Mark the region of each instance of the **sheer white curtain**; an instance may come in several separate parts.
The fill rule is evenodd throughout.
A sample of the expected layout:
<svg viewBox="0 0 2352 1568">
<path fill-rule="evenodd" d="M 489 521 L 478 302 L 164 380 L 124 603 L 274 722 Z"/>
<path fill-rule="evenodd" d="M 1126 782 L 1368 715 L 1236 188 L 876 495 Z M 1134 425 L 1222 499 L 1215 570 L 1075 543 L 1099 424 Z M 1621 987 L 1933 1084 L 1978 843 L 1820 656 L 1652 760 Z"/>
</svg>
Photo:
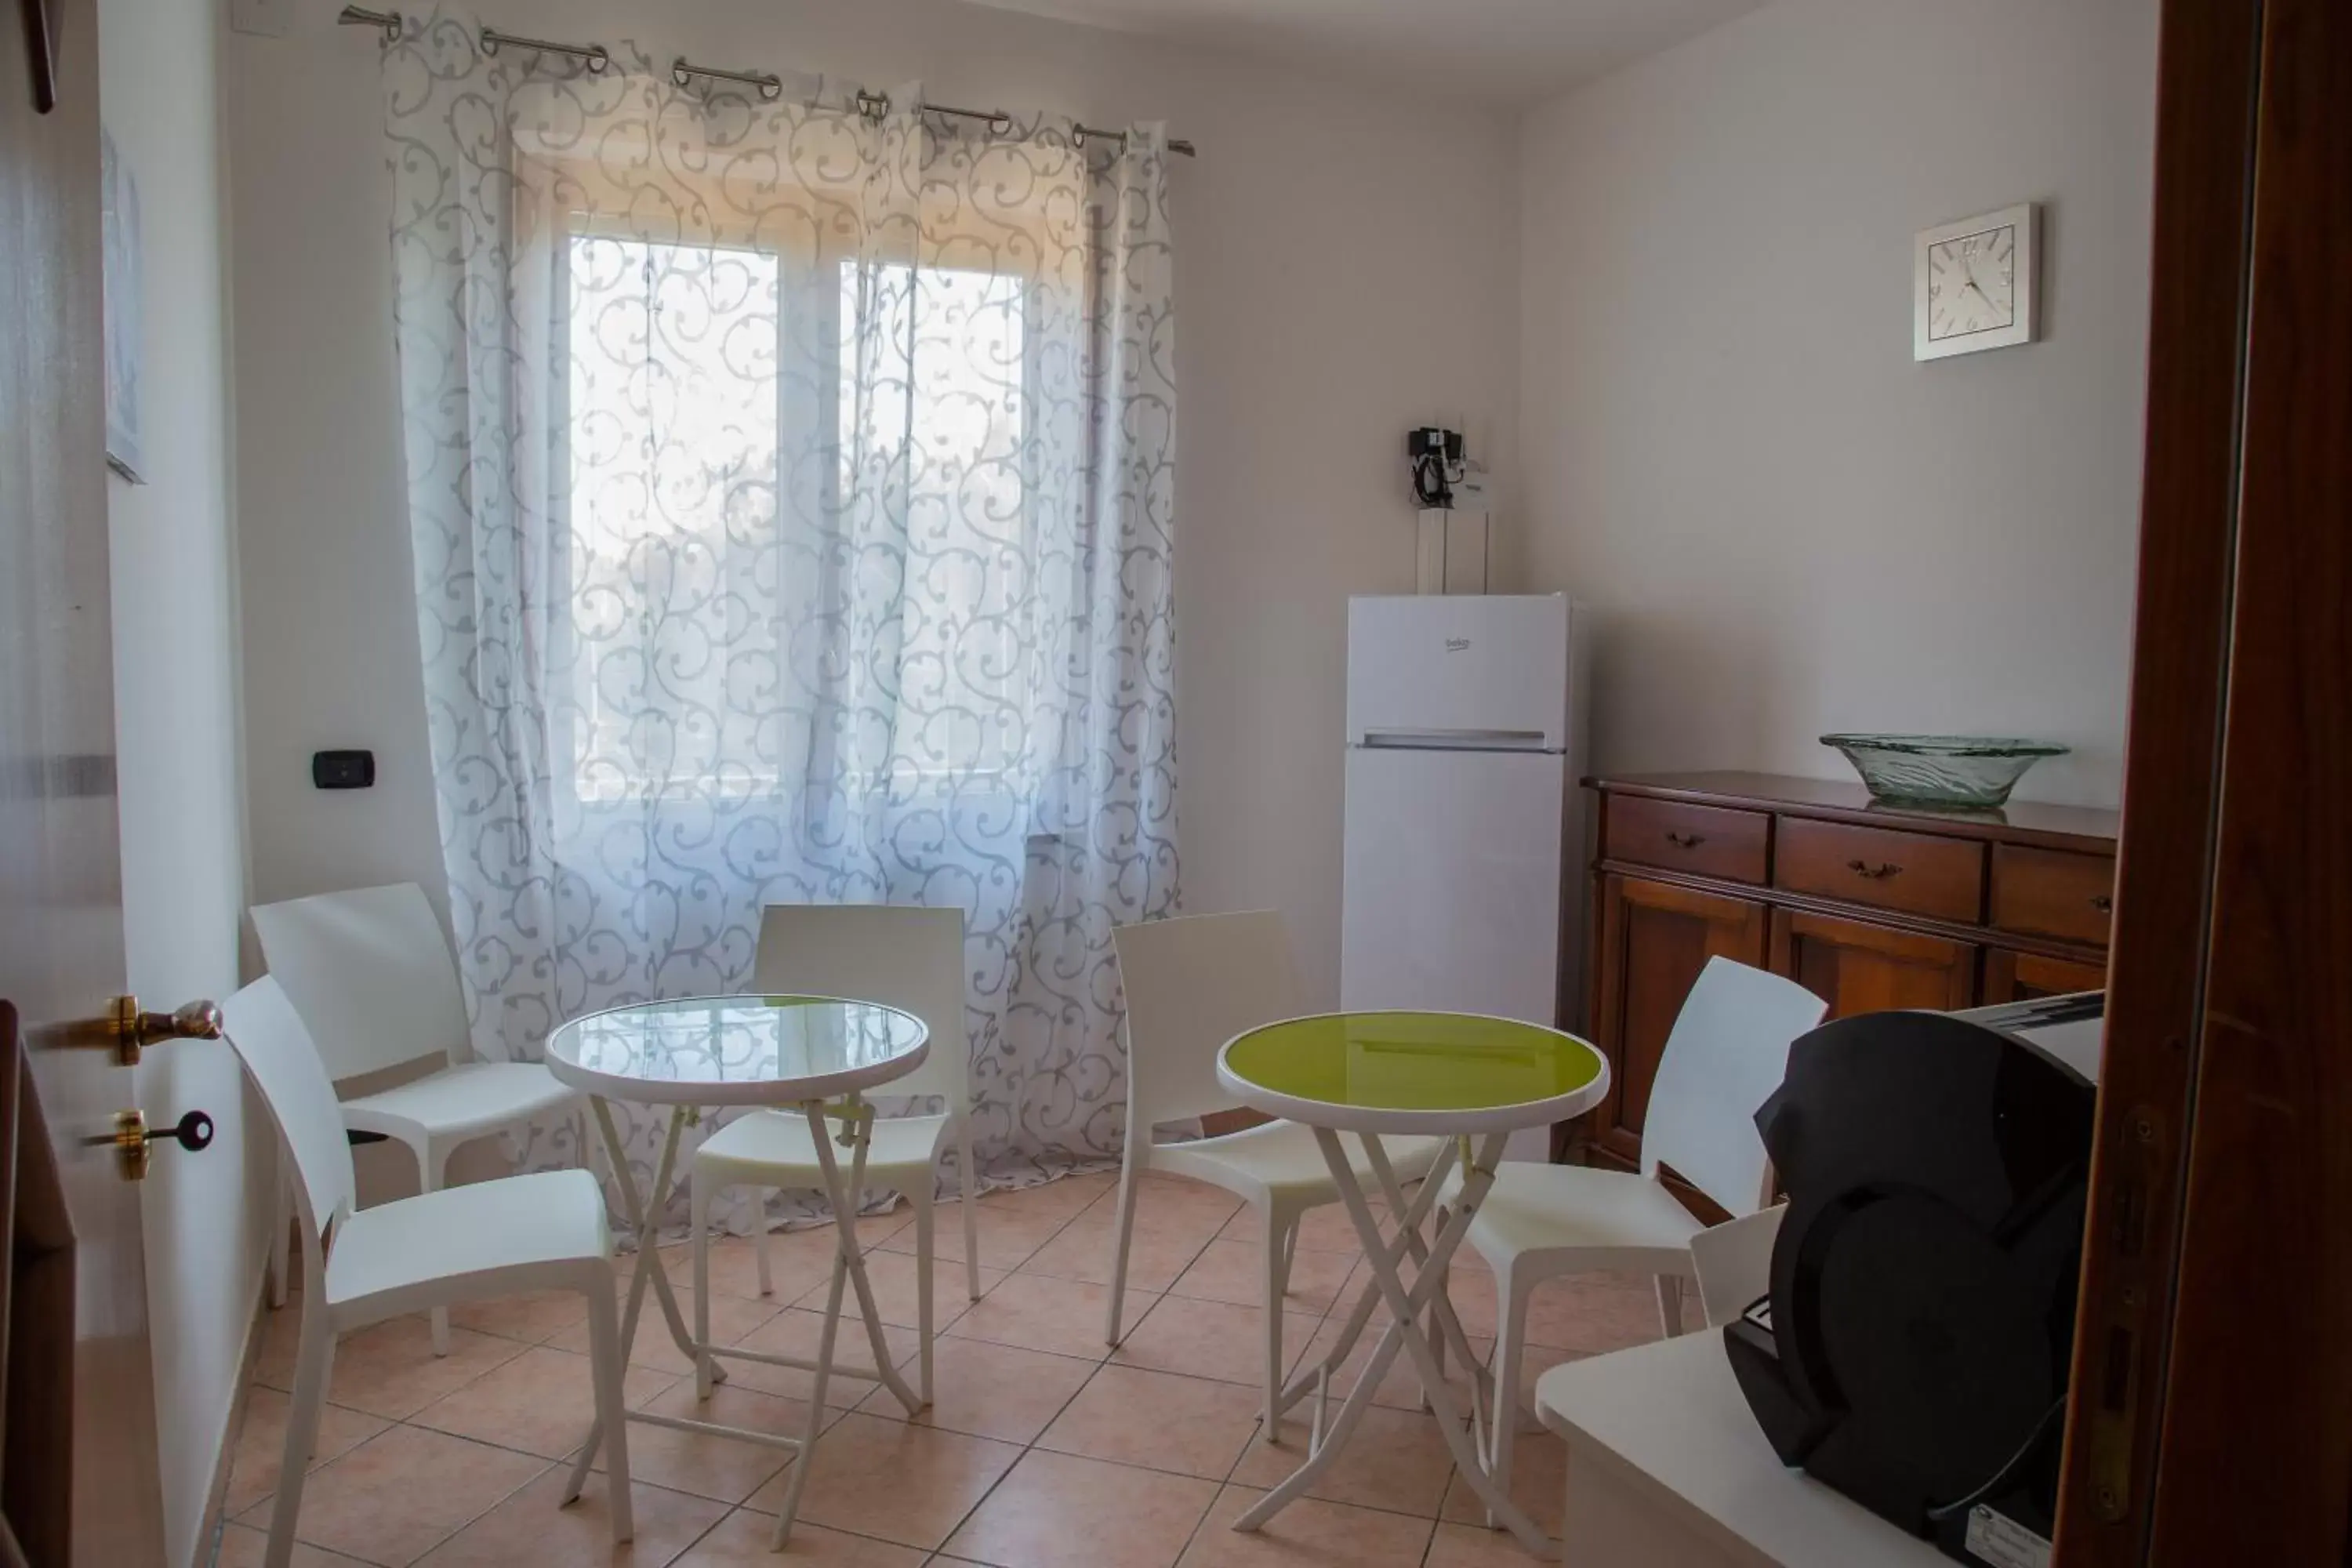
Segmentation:
<svg viewBox="0 0 2352 1568">
<path fill-rule="evenodd" d="M 982 1162 L 1012 1179 L 1114 1153 L 1124 1088 L 1110 927 L 1173 910 L 1177 893 L 1171 559 L 1174 388 L 1164 136 L 1155 125 L 1108 139 L 1045 117 L 970 128 L 918 113 L 919 86 L 866 98 L 840 81 L 791 81 L 781 100 L 673 80 L 627 44 L 604 72 L 509 45 L 485 58 L 475 17 L 445 12 L 410 29 L 384 58 L 399 358 L 425 684 L 452 911 L 477 1049 L 491 1058 L 535 1057 L 554 1023 L 604 1005 L 741 988 L 767 901 L 899 901 L 960 907 L 967 918 L 968 1017 Z M 573 1159 L 552 1128 L 532 1135 L 525 1166 Z M 654 1118 L 633 1122 L 632 1158 L 652 1163 Z"/>
</svg>

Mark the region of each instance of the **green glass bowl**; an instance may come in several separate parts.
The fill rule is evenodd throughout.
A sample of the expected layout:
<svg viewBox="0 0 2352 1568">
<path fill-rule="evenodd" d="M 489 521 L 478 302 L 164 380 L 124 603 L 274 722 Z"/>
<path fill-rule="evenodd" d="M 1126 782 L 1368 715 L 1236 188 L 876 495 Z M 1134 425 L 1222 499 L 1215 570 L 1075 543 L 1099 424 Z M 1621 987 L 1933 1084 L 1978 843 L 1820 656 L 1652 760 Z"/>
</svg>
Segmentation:
<svg viewBox="0 0 2352 1568">
<path fill-rule="evenodd" d="M 1855 768 L 1874 797 L 1887 801 L 1989 807 L 2003 805 L 2019 779 L 2039 759 L 2068 753 L 2066 746 L 2021 739 L 1920 735 L 1843 733 L 1821 736 L 1822 743 L 1838 749 Z"/>
</svg>

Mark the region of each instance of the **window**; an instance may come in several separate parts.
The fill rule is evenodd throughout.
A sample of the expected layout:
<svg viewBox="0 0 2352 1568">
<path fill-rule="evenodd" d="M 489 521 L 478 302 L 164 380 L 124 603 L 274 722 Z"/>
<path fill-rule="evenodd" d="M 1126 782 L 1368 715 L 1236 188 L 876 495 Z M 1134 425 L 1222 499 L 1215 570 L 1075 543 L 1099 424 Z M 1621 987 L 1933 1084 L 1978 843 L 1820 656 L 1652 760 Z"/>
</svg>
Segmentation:
<svg viewBox="0 0 2352 1568">
<path fill-rule="evenodd" d="M 794 784 L 820 748 L 865 787 L 905 795 L 952 781 L 1011 778 L 1027 749 L 1033 501 L 1025 446 L 1030 370 L 1023 279 L 981 269 L 839 262 L 816 270 L 774 251 L 591 231 L 569 235 L 557 329 L 564 335 L 560 504 L 565 507 L 556 662 L 574 797 L 585 803 L 763 795 Z M 843 607 L 892 624 L 847 631 L 883 648 L 847 669 L 809 650 L 838 627 Z M 824 734 L 819 708 L 846 710 L 849 721 Z"/>
</svg>

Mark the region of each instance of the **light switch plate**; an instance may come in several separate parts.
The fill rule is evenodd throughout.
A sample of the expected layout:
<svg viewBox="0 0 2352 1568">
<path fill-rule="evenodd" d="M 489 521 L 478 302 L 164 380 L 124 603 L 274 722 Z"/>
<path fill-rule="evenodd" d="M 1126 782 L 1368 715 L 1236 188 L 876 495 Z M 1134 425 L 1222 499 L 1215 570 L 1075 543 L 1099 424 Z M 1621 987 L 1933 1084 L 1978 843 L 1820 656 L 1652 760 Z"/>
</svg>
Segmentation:
<svg viewBox="0 0 2352 1568">
<path fill-rule="evenodd" d="M 289 36 L 293 26 L 293 0 L 230 0 L 229 17 L 232 30 L 241 34 L 278 37 Z"/>
</svg>

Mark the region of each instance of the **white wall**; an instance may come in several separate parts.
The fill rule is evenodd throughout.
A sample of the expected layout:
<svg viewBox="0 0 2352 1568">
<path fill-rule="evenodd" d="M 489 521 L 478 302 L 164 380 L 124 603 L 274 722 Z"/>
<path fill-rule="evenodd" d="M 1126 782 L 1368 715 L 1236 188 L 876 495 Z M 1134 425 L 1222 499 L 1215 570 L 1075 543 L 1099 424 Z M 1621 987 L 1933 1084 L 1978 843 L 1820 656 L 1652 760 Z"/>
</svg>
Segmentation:
<svg viewBox="0 0 2352 1568">
<path fill-rule="evenodd" d="M 215 11 L 207 0 L 100 0 L 101 109 L 121 155 L 137 174 L 143 222 L 144 487 L 109 480 L 123 904 L 129 983 L 146 1006 L 169 1008 L 197 996 L 223 998 L 236 988 L 245 870 L 237 725 L 235 552 L 230 498 L 227 333 Z M 204 1509 L 236 1393 L 235 1384 L 258 1287 L 274 1145 L 226 1044 L 183 1042 L 155 1047 L 139 1073 L 138 1098 L 154 1124 L 200 1108 L 215 1118 L 215 1142 L 199 1155 L 165 1146 L 155 1157 L 142 1195 L 167 1543 L 173 1565 L 196 1563 Z"/>
<path fill-rule="evenodd" d="M 1782 0 L 1542 108 L 1523 127 L 1521 416 L 1527 585 L 1573 590 L 1601 610 L 1595 765 L 1619 771 L 1733 766 L 1851 777 L 1815 737 L 1832 729 L 1943 731 L 2046 737 L 2076 752 L 2030 774 L 2020 795 L 2112 805 L 2119 787 L 2136 546 L 2147 313 L 2157 8 L 2146 0 Z M 1911 237 L 1918 228 L 2029 199 L 2045 202 L 2043 342 L 1923 364 L 1911 360 Z"/>
<path fill-rule="evenodd" d="M 942 102 L 1047 107 L 1101 122 L 1162 117 L 1202 151 L 1173 172 L 1179 294 L 1179 735 L 1185 906 L 1196 911 L 1272 905 L 1286 911 L 1317 994 L 1336 997 L 1344 598 L 1410 587 L 1412 521 L 1404 497 L 1402 431 L 1442 414 L 1466 420 L 1474 441 L 1507 469 L 1513 419 L 1513 142 L 1504 121 L 1171 48 L 1150 40 L 941 0 L 693 0 L 656 8 L 625 0 L 502 0 L 493 18 L 502 28 L 566 39 L 640 39 L 655 53 L 741 66 L 834 71 L 886 86 L 918 78 Z M 259 900 L 394 878 L 442 884 L 429 784 L 397 444 L 375 46 L 366 30 L 329 26 L 330 0 L 305 0 L 296 37 L 231 40 L 240 472 L 254 889 Z M 329 795 L 310 787 L 308 754 L 338 744 L 378 752 L 377 788 Z"/>
</svg>

